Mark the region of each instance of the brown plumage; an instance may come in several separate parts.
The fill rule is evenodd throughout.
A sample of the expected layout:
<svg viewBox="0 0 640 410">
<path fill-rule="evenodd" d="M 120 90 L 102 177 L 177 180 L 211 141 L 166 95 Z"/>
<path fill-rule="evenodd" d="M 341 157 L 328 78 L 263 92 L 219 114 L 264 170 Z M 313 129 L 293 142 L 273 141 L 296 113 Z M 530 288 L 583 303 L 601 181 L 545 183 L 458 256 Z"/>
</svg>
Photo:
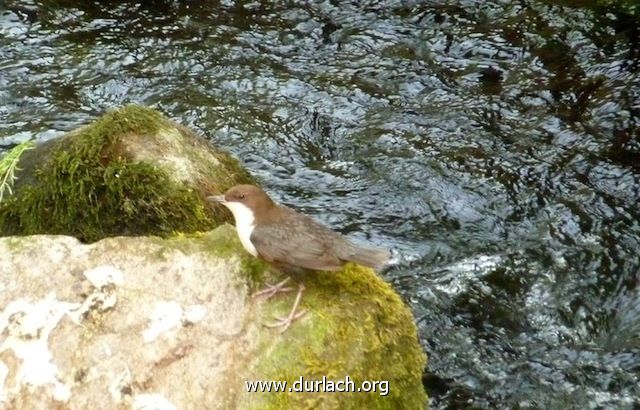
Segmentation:
<svg viewBox="0 0 640 410">
<path fill-rule="evenodd" d="M 335 271 L 341 269 L 346 262 L 354 262 L 377 269 L 381 268 L 389 257 L 388 251 L 357 246 L 342 235 L 329 229 L 309 217 L 282 206 L 274 206 L 269 211 L 268 219 L 256 225 L 251 235 L 251 240 L 259 255 L 268 262 L 276 263 L 288 269 L 302 268 L 314 270 L 322 270 Z"/>
</svg>

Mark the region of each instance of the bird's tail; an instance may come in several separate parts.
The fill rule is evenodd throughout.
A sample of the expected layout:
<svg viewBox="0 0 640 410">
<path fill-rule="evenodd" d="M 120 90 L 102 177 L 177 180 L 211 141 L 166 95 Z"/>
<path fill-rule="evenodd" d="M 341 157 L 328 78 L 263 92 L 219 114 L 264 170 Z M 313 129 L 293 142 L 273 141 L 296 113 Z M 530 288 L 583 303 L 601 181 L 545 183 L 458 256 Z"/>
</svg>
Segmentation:
<svg viewBox="0 0 640 410">
<path fill-rule="evenodd" d="M 359 247 L 359 246 L 355 248 L 355 252 L 350 255 L 347 260 L 366 266 L 373 268 L 375 270 L 381 269 L 384 265 L 390 258 L 390 252 L 386 249 L 377 248 Z"/>
</svg>

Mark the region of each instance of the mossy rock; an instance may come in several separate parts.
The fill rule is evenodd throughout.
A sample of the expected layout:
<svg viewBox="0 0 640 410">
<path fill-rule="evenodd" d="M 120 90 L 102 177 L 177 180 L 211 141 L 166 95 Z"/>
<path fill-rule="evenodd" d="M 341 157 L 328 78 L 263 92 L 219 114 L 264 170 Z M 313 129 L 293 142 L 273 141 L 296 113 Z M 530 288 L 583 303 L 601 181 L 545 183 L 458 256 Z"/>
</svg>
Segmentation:
<svg viewBox="0 0 640 410">
<path fill-rule="evenodd" d="M 280 294 L 270 299 L 251 296 L 259 286 L 280 279 L 265 265 L 245 252 L 232 225 L 225 224 L 211 231 L 170 237 L 111 237 L 86 245 L 71 237 L 39 235 L 16 238 L 0 238 L 0 277 L 12 277 L 12 283 L 0 293 L 0 317 L 15 318 L 0 324 L 0 368 L 4 369 L 5 401 L 11 409 L 60 408 L 72 410 L 98 407 L 107 409 L 158 408 L 239 410 L 262 409 L 424 409 L 428 402 L 420 380 L 425 361 L 411 313 L 392 288 L 370 269 L 349 265 L 339 272 L 309 274 L 304 280 L 306 290 L 300 306 L 308 312 L 283 332 L 263 326 L 274 316 L 288 313 L 296 293 Z M 306 382 L 346 380 L 348 375 L 355 390 L 366 381 L 389 382 L 374 392 L 287 392 L 302 376 Z M 285 392 L 247 392 L 248 381 L 289 382 Z M 23 352 L 37 352 L 27 357 Z"/>
<path fill-rule="evenodd" d="M 429 400 L 422 384 L 422 372 L 426 365 L 426 356 L 418 342 L 417 331 L 412 313 L 392 287 L 371 269 L 350 263 L 340 272 L 316 272 L 308 274 L 303 280 L 306 288 L 300 307 L 308 313 L 297 320 L 282 334 L 275 332 L 261 332 L 247 349 L 253 351 L 254 360 L 247 364 L 238 381 L 287 381 L 286 392 L 244 392 L 230 400 L 236 408 L 256 409 L 425 409 Z M 212 247 L 218 251 L 235 244 L 236 252 L 243 255 L 243 265 L 254 290 L 264 286 L 264 282 L 274 283 L 283 279 L 248 255 L 235 240 L 227 240 L 224 245 Z M 280 295 L 259 304 L 263 307 L 256 312 L 262 324 L 273 322 L 275 317 L 284 317 L 289 311 L 296 295 L 294 290 L 289 296 Z M 322 389 L 328 389 L 331 382 L 351 380 L 355 389 L 364 387 L 363 383 L 386 382 L 385 386 L 378 384 L 375 391 L 288 391 L 301 386 L 301 376 L 306 383 L 325 382 Z"/>
<path fill-rule="evenodd" d="M 425 409 L 428 401 L 421 379 L 427 358 L 419 345 L 413 315 L 392 288 L 370 269 L 351 264 L 340 272 L 319 272 L 305 281 L 306 290 L 301 305 L 308 313 L 292 325 L 284 335 L 263 333 L 257 347 L 259 360 L 252 363 L 243 376 L 244 380 L 287 381 L 287 391 L 276 393 L 243 393 L 238 408 L 255 409 Z M 268 300 L 261 320 L 265 323 L 272 321 L 274 316 L 286 316 L 295 295 Z M 328 391 L 330 382 L 346 381 L 348 377 L 356 391 Z M 317 384 L 326 391 L 288 391 L 290 387 L 309 389 L 314 383 L 322 381 L 324 376 L 326 384 Z M 370 391 L 356 390 L 367 383 Z M 334 389 L 347 387 L 334 384 Z M 373 391 L 372 383 L 377 383 Z"/>
<path fill-rule="evenodd" d="M 228 153 L 214 148 L 209 143 L 186 128 L 171 121 L 152 109 L 133 105 L 109 112 L 92 123 L 53 140 L 44 143 L 24 153 L 20 160 L 14 194 L 0 203 L 0 236 L 39 234 L 62 234 L 74 236 L 85 242 L 92 242 L 108 236 L 153 234 L 167 236 L 177 232 L 188 232 L 209 230 L 230 219 L 231 215 L 220 207 L 212 208 L 204 199 L 207 194 L 222 192 L 236 184 L 253 182 L 252 178 Z"/>
</svg>

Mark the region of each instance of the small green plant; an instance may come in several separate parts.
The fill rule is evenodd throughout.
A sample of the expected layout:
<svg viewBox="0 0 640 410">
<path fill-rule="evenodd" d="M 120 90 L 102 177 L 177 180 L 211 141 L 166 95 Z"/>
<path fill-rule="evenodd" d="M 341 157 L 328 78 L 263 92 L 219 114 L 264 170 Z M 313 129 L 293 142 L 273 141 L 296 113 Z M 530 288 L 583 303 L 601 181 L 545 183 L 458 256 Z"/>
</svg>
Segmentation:
<svg viewBox="0 0 640 410">
<path fill-rule="evenodd" d="M 18 145 L 9 151 L 0 161 L 0 201 L 1 203 L 6 193 L 12 194 L 12 189 L 13 183 L 16 179 L 15 172 L 21 169 L 17 167 L 21 155 L 26 151 L 33 148 L 36 144 L 34 142 L 29 140 Z"/>
</svg>

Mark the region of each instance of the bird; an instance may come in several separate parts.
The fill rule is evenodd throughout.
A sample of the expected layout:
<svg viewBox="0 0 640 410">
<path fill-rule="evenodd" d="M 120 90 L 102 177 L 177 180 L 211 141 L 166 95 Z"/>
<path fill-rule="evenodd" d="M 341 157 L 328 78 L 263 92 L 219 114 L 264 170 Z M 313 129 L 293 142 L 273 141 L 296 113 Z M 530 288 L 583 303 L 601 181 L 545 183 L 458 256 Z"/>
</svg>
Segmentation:
<svg viewBox="0 0 640 410">
<path fill-rule="evenodd" d="M 305 288 L 303 281 L 304 276 L 315 271 L 338 271 L 349 261 L 378 270 L 382 268 L 391 256 L 388 249 L 360 246 L 345 236 L 332 230 L 308 216 L 275 202 L 259 186 L 243 184 L 231 187 L 224 194 L 207 196 L 209 202 L 222 204 L 231 211 L 235 220 L 236 230 L 240 241 L 246 251 L 255 257 L 263 260 L 288 277 L 276 285 L 269 285 L 252 296 L 267 295 L 267 299 L 278 293 L 294 290 L 286 285 L 291 278 L 298 282 L 297 294 L 292 308 L 287 316 L 267 325 L 269 327 L 279 327 L 283 333 L 293 321 L 304 315 L 305 311 L 297 311 Z"/>
</svg>

